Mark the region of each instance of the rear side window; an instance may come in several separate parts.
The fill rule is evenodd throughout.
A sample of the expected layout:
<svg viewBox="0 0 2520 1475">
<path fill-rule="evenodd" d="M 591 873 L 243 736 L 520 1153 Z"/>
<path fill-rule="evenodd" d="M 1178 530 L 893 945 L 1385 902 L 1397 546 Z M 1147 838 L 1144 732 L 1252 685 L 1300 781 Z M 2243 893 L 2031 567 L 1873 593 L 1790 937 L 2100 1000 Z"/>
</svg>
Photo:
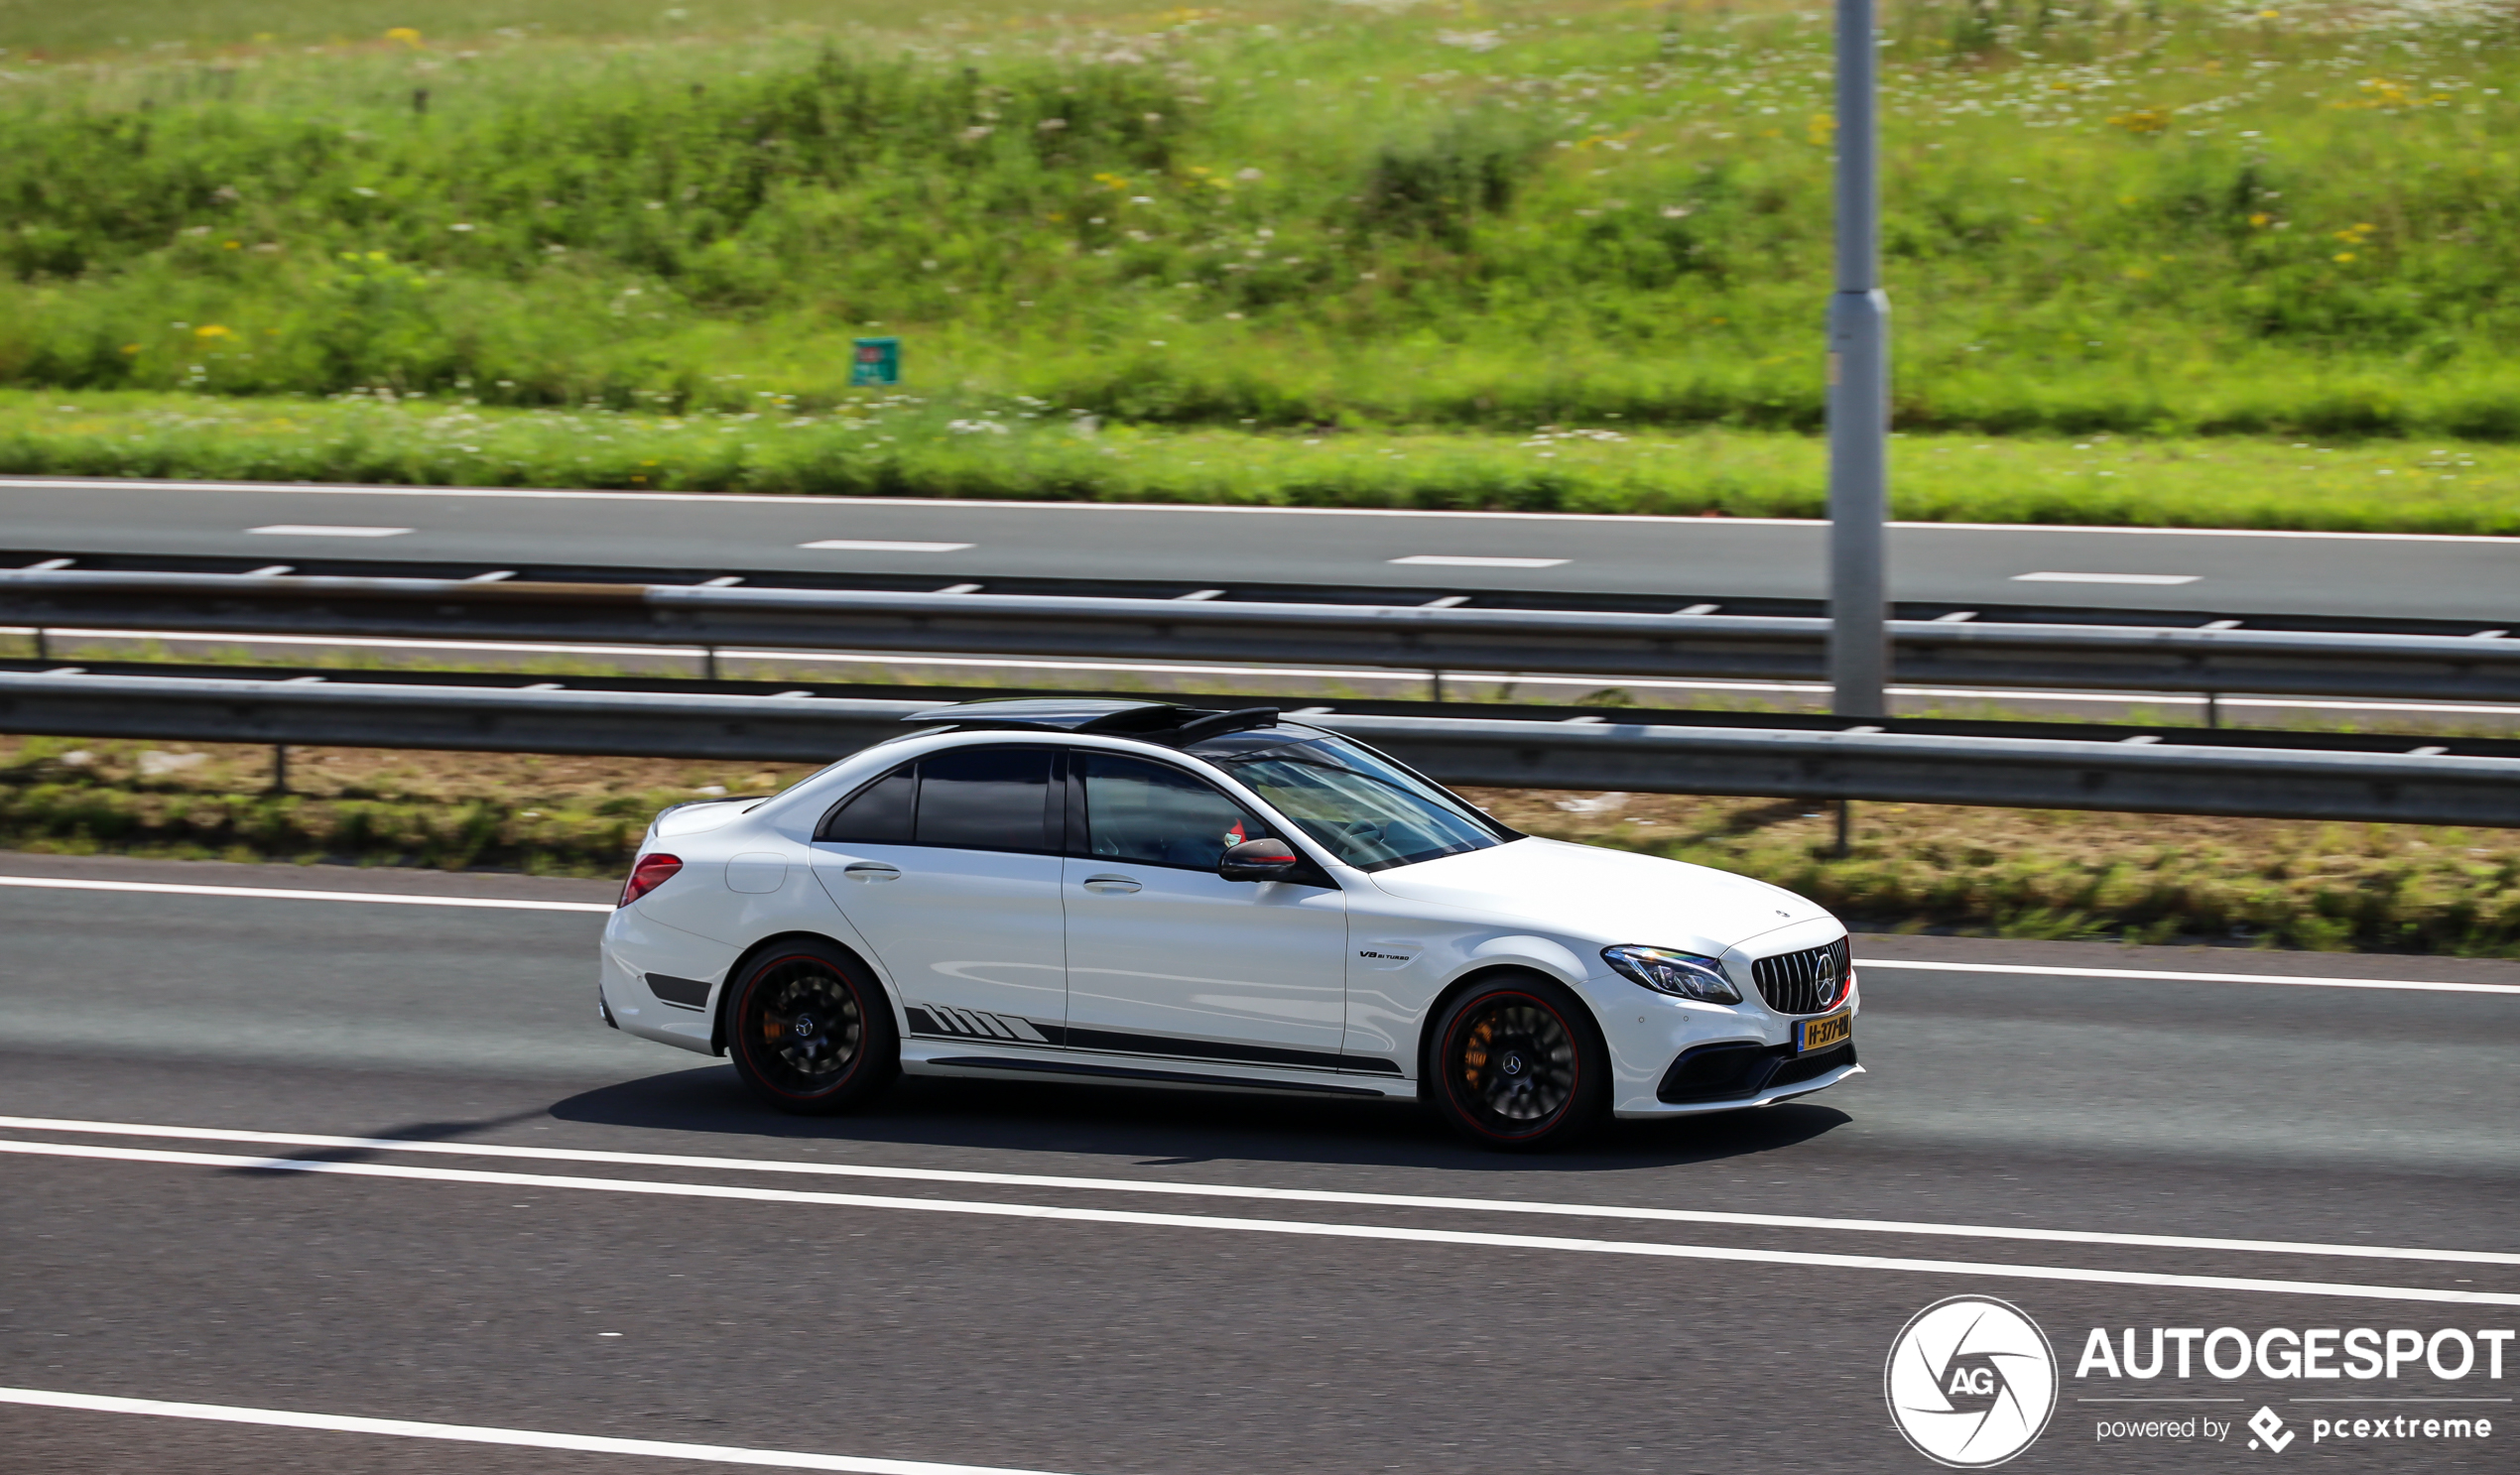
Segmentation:
<svg viewBox="0 0 2520 1475">
<path fill-rule="evenodd" d="M 917 788 L 916 763 L 898 768 L 861 791 L 824 818 L 817 839 L 827 841 L 881 844 L 908 844 L 912 839 Z"/>
<path fill-rule="evenodd" d="M 1053 754 L 1047 749 L 977 748 L 948 751 L 924 760 L 921 765 L 914 842 L 924 846 L 1032 851 L 1056 850 L 1050 805 L 1055 790 L 1050 781 Z"/>
<path fill-rule="evenodd" d="M 980 748 L 949 751 L 897 769 L 861 790 L 825 817 L 816 837 L 828 843 L 903 844 L 988 850 L 1055 851 L 1064 819 L 1063 789 L 1052 782 L 1052 751 L 1038 748 Z"/>
<path fill-rule="evenodd" d="M 1079 753 L 1071 758 L 1083 767 L 1087 852 L 1099 858 L 1213 871 L 1228 846 L 1269 833 L 1253 816 L 1214 788 L 1168 766 L 1113 755 Z"/>
</svg>

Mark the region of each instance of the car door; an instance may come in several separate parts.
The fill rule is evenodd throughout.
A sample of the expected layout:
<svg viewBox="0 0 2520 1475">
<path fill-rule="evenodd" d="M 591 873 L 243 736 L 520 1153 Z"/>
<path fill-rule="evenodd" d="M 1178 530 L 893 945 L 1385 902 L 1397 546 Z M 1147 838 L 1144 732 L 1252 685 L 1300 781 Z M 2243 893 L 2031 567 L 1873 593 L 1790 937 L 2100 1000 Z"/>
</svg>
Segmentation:
<svg viewBox="0 0 2520 1475">
<path fill-rule="evenodd" d="M 1079 750 L 1070 754 L 1071 853 L 1063 864 L 1069 977 L 1068 1042 L 1071 1046 L 1152 1055 L 1325 1069 L 1343 1068 L 1345 899 L 1334 887 L 1290 882 L 1233 882 L 1216 875 L 1217 860 L 1227 844 L 1271 832 L 1219 789 L 1183 769 L 1119 754 Z"/>
<path fill-rule="evenodd" d="M 990 745 L 948 749 L 906 764 L 861 789 L 823 817 L 814 845 L 816 876 L 874 951 L 900 992 L 913 1036 L 1053 1044 L 1065 1023 L 1065 973 L 1059 841 L 1064 821 L 1065 792 L 1054 780 L 1055 750 L 1035 746 Z"/>
</svg>

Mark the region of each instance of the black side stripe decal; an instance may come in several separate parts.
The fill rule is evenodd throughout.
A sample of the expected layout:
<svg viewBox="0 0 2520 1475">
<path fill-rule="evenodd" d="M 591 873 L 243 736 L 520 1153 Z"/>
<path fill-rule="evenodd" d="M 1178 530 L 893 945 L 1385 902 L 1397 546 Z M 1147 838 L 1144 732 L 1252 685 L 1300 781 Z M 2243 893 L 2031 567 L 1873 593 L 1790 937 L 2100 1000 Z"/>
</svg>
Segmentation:
<svg viewBox="0 0 2520 1475">
<path fill-rule="evenodd" d="M 1397 1062 L 1376 1057 L 1080 1028 L 936 1005 L 911 1005 L 906 1012 L 914 1035 L 951 1039 L 1013 1039 L 1090 1050 L 1274 1065 L 1308 1069 L 1398 1076 L 1404 1074 Z"/>
</svg>

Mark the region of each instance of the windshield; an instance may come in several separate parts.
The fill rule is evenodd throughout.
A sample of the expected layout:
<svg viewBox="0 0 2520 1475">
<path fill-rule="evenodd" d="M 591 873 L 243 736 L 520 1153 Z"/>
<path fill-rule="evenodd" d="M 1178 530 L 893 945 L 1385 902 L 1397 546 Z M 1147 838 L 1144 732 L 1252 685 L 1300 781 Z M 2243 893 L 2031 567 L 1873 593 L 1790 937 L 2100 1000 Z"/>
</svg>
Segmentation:
<svg viewBox="0 0 2520 1475">
<path fill-rule="evenodd" d="M 1448 792 L 1361 744 L 1323 732 L 1292 736 L 1282 728 L 1229 734 L 1193 745 L 1191 751 L 1222 767 L 1344 863 L 1365 870 L 1379 870 L 1493 846 L 1520 837 Z"/>
</svg>

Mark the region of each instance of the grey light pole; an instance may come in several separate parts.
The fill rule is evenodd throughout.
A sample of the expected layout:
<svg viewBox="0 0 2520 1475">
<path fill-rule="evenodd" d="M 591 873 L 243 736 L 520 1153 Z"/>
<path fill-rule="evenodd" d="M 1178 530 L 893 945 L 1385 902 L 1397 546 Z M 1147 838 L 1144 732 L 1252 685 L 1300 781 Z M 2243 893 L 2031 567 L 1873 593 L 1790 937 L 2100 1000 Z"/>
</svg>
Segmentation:
<svg viewBox="0 0 2520 1475">
<path fill-rule="evenodd" d="M 1877 57 L 1874 0 L 1836 0 L 1836 113 L 1835 289 L 1828 310 L 1827 424 L 1829 438 L 1830 597 L 1831 633 L 1828 660 L 1835 714 L 1869 717 L 1885 716 L 1890 658 L 1886 632 L 1885 524 L 1887 511 L 1888 301 L 1879 284 L 1876 89 Z"/>
</svg>

